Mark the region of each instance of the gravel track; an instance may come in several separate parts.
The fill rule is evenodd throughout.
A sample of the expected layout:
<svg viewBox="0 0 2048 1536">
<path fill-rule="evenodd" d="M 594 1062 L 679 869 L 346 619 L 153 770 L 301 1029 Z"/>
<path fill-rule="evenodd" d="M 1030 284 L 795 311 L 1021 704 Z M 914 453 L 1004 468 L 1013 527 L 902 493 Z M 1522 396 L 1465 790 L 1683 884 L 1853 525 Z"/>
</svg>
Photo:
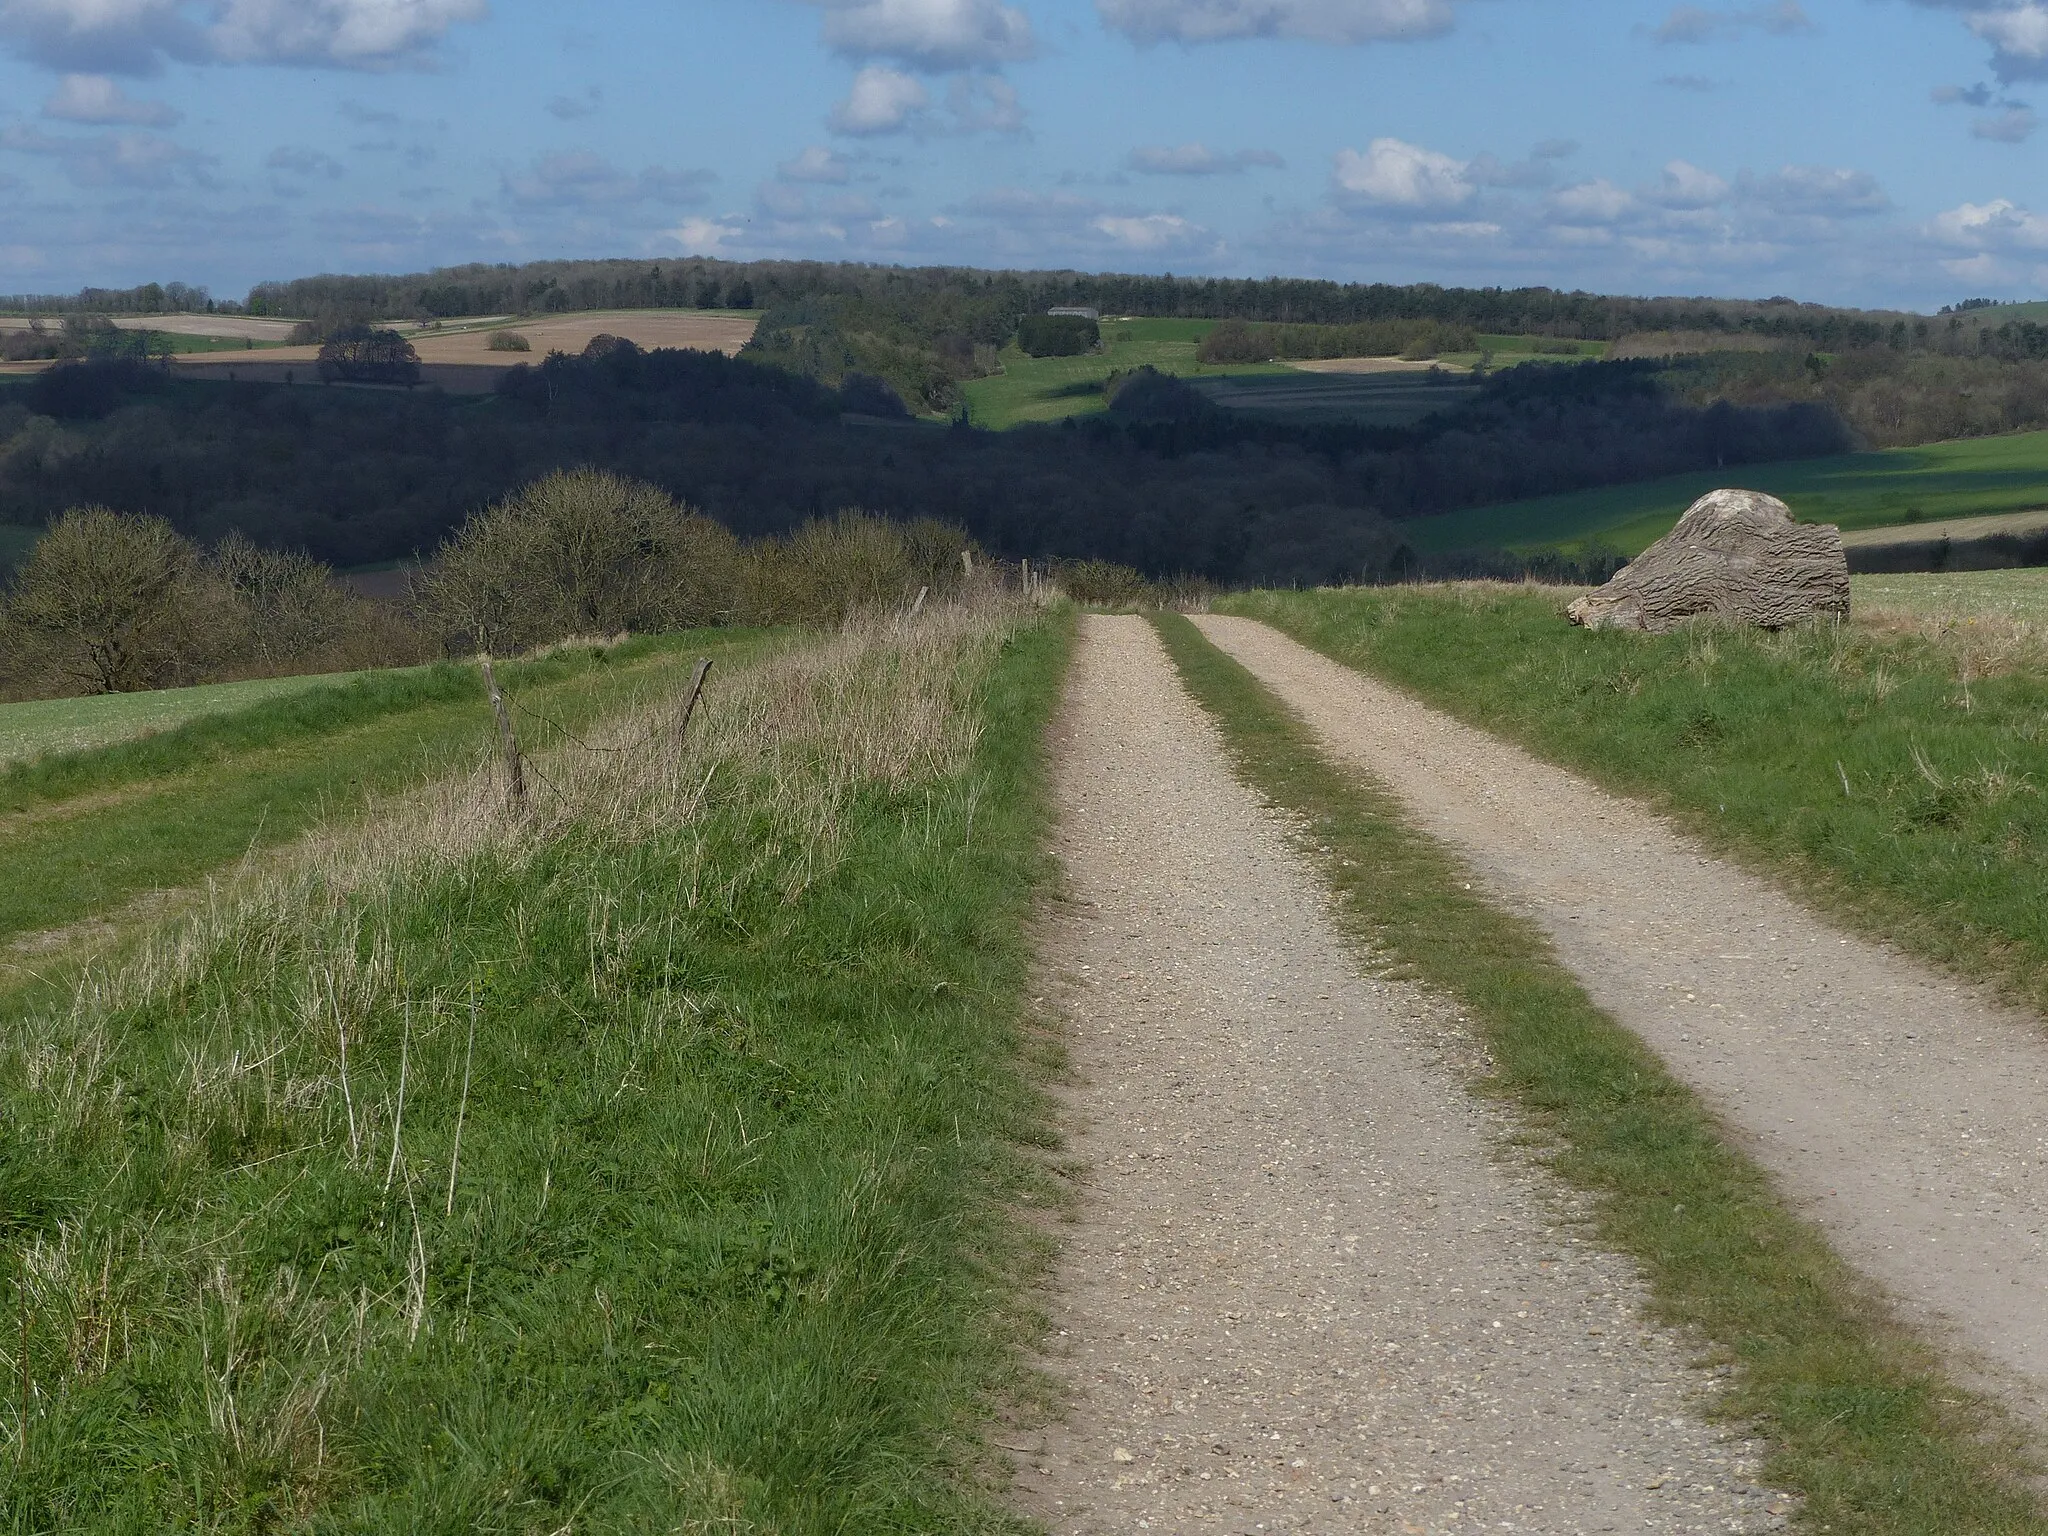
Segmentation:
<svg viewBox="0 0 2048 1536">
<path fill-rule="evenodd" d="M 1713 1379 L 1689 1367 L 1685 1341 L 1645 1324 L 1634 1267 L 1587 1244 L 1568 1193 L 1508 1146 L 1504 1113 L 1464 1090 L 1478 1047 L 1451 1007 L 1407 984 L 1368 980 L 1332 922 L 1325 894 L 1283 823 L 1233 778 L 1213 726 L 1183 691 L 1152 629 L 1138 619 L 1085 617 L 1056 752 L 1066 899 L 1047 920 L 1047 991 L 1071 1019 L 1073 1151 L 1090 1173 L 1048 1303 L 1057 1333 L 1048 1367 L 1072 1386 L 1071 1416 L 1029 1442 L 1017 1442 L 1019 1502 L 1056 1532 L 1756 1531 L 1782 1525 L 1788 1502 L 1752 1485 L 1754 1448 L 1702 1422 Z"/>
<path fill-rule="evenodd" d="M 1205 615 L 1201 629 L 1278 693 L 1340 758 L 1361 765 L 1391 787 L 1425 829 L 1458 847 L 1499 897 L 1539 921 L 1592 995 L 1694 1087 L 1844 1257 L 1891 1292 L 1904 1315 L 1949 1348 L 1959 1368 L 2038 1424 L 2048 1420 L 2048 1036 L 2041 1020 L 1819 918 L 1762 880 L 1705 853 L 1652 813 L 1438 712 L 1255 621 Z"/>
</svg>

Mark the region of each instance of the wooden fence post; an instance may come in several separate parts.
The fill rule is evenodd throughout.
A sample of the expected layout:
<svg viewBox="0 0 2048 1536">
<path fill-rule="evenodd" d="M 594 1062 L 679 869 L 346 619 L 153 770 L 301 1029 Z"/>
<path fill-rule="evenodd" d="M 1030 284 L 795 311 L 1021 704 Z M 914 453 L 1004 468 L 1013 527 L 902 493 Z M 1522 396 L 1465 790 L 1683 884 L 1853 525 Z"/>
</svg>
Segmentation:
<svg viewBox="0 0 2048 1536">
<path fill-rule="evenodd" d="M 496 681 L 490 657 L 486 654 L 480 656 L 481 669 L 495 717 L 508 776 L 509 798 L 514 805 L 523 806 L 526 796 L 521 755 L 507 705 Z"/>
<path fill-rule="evenodd" d="M 712 666 L 711 658 L 702 658 L 696 664 L 690 684 L 688 696 L 678 729 L 678 740 L 679 744 L 686 735 L 691 719 L 699 701 L 706 678 Z"/>
<path fill-rule="evenodd" d="M 919 616 L 929 594 L 929 585 L 921 586 L 907 617 L 914 619 Z"/>
</svg>

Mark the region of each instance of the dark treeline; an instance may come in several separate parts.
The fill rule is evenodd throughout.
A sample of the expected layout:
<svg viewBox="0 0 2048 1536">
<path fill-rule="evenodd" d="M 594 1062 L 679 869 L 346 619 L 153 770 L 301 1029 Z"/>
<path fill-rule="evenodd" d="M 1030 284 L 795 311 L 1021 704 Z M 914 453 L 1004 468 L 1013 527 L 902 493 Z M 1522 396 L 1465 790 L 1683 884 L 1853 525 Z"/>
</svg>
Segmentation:
<svg viewBox="0 0 2048 1536">
<path fill-rule="evenodd" d="M 240 312 L 242 305 L 230 301 L 213 301 L 206 287 L 174 282 L 162 285 L 154 282 L 127 289 L 86 288 L 71 295 L 0 295 L 0 312 L 54 315 L 81 314 L 148 314 Z"/>
<path fill-rule="evenodd" d="M 1706 467 L 1838 452 L 1849 439 L 1824 405 L 1694 408 L 1670 397 L 1650 363 L 1516 370 L 1491 381 L 1477 402 L 1411 430 L 1289 426 L 1220 413 L 1169 379 L 1123 393 L 1106 417 L 994 435 L 962 426 L 845 424 L 849 397 L 781 369 L 699 353 L 626 348 L 514 370 L 497 398 L 464 401 L 436 393 L 178 382 L 133 364 L 72 364 L 0 392 L 0 521 L 40 522 L 81 503 L 164 516 L 180 532 L 210 543 L 233 530 L 346 567 L 429 550 L 472 511 L 553 470 L 593 465 L 658 486 L 745 537 L 779 533 L 849 507 L 958 525 L 1001 555 L 1115 561 L 1154 575 L 1192 573 L 1220 582 L 1294 582 L 1381 575 L 1406 568 L 1400 517 Z"/>
<path fill-rule="evenodd" d="M 902 267 L 798 261 L 733 262 L 695 258 L 670 262 L 568 261 L 454 267 L 410 275 L 321 276 L 258 285 L 250 294 L 251 311 L 302 318 L 351 308 L 370 318 L 650 307 L 769 309 L 819 297 L 848 298 L 893 305 L 994 303 L 1013 329 L 1019 316 L 1055 305 L 1095 307 L 1105 314 L 1347 325 L 1386 320 L 1433 320 L 1481 332 L 1553 334 L 1597 340 L 1657 330 L 1749 331 L 1802 336 L 1821 346 L 1869 344 L 1903 316 L 1773 300 L 1614 297 L 1544 288 L 1464 289 L 1433 285 L 1350 284 L 1295 278 L 1225 279 L 1161 275 Z"/>
</svg>

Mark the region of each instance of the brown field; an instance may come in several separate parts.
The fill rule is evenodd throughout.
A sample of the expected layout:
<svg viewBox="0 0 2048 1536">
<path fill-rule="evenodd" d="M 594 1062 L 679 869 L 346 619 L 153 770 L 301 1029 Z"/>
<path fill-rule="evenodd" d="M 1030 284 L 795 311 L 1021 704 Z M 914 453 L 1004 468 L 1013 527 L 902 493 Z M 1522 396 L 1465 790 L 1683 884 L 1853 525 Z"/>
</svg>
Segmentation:
<svg viewBox="0 0 2048 1536">
<path fill-rule="evenodd" d="M 2048 526 L 2048 508 L 1916 523 L 1906 523 L 1846 531 L 1842 535 L 1844 545 L 1848 547 L 1930 542 L 1945 538 L 1953 540 L 1981 539 L 2000 534 L 2026 534 Z"/>
<path fill-rule="evenodd" d="M 257 341 L 281 341 L 288 337 L 295 321 L 246 316 L 190 314 L 111 317 L 116 328 L 131 330 L 149 330 L 169 334 Z M 0 316 L 0 331 L 27 331 L 31 326 L 30 317 Z M 53 329 L 61 325 L 61 317 L 44 316 L 44 324 Z"/>
<path fill-rule="evenodd" d="M 759 318 L 692 311 L 646 310 L 642 311 L 585 312 L 516 321 L 494 316 L 484 321 L 453 321 L 437 329 L 404 328 L 423 364 L 482 366 L 502 369 L 522 362 L 539 363 L 552 349 L 576 354 L 598 333 L 622 336 L 645 348 L 690 348 L 735 353 L 751 338 Z M 179 366 L 196 369 L 251 367 L 247 354 L 225 352 L 181 356 Z M 269 348 L 261 354 L 264 365 L 310 365 L 317 361 L 317 347 Z M 516 330 L 533 344 L 530 353 L 493 352 L 487 347 L 491 333 L 506 329 Z"/>
<path fill-rule="evenodd" d="M 1397 357 L 1354 357 L 1322 359 L 1279 359 L 1286 366 L 1301 371 L 1320 374 L 1362 374 L 1404 372 L 1426 372 L 1433 368 L 1451 368 L 1435 360 L 1410 360 Z"/>
</svg>

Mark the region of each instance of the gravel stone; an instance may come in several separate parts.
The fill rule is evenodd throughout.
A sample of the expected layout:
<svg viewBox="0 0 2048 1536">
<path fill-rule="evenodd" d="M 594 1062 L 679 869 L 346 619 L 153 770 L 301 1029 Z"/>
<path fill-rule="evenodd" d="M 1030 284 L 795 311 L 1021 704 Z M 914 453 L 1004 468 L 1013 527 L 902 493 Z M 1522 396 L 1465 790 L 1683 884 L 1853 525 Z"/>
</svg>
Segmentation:
<svg viewBox="0 0 2048 1536">
<path fill-rule="evenodd" d="M 1205 615 L 1200 627 L 1297 710 L 1335 755 L 1371 771 L 1403 800 L 1421 826 L 1458 848 L 1502 901 L 1539 921 L 1594 999 L 1639 1036 L 1704 1097 L 1801 1212 L 1826 1232 L 1837 1251 L 1892 1295 L 1902 1316 L 1947 1348 L 1957 1371 L 2038 1425 L 2048 1421 L 2048 1039 L 2041 1019 L 1815 915 L 1767 882 L 1707 853 L 1657 816 L 1249 620 Z"/>
<path fill-rule="evenodd" d="M 1072 1386 L 1071 1414 L 1028 1441 L 1016 1441 L 1018 1502 L 1055 1532 L 1723 1532 L 1779 1529 L 1792 1502 L 1757 1484 L 1757 1448 L 1703 1421 L 1715 1378 L 1691 1366 L 1687 1341 L 1646 1323 L 1634 1266 L 1589 1244 L 1571 1196 L 1511 1143 L 1506 1114 L 1465 1089 L 1480 1048 L 1451 1005 L 1408 984 L 1366 978 L 1286 824 L 1233 778 L 1212 724 L 1184 693 L 1156 636 L 1141 620 L 1085 617 L 1056 755 L 1066 898 L 1047 922 L 1048 995 L 1071 1023 L 1073 1149 L 1089 1173 L 1048 1304 L 1055 1331 L 1046 1365 Z"/>
</svg>

